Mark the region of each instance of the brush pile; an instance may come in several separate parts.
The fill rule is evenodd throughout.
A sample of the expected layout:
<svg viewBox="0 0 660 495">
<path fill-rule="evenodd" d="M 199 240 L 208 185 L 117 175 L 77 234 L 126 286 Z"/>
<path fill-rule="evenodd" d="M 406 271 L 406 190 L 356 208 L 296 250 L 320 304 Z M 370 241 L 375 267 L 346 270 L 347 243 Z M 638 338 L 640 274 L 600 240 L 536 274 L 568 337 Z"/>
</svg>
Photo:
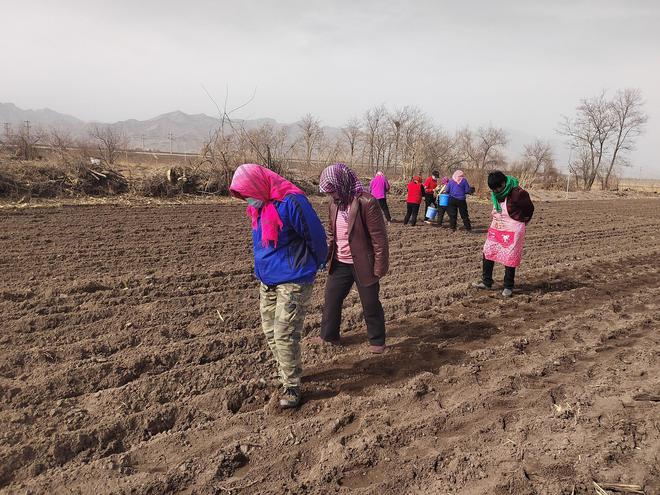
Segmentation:
<svg viewBox="0 0 660 495">
<path fill-rule="evenodd" d="M 40 164 L 20 162 L 4 162 L 0 168 L 0 197 L 19 198 L 42 198 L 71 197 L 83 195 L 96 196 L 109 196 L 123 193 L 128 191 L 128 181 L 121 173 L 109 167 L 98 164 L 87 165 L 80 162 L 70 165 Z"/>
</svg>

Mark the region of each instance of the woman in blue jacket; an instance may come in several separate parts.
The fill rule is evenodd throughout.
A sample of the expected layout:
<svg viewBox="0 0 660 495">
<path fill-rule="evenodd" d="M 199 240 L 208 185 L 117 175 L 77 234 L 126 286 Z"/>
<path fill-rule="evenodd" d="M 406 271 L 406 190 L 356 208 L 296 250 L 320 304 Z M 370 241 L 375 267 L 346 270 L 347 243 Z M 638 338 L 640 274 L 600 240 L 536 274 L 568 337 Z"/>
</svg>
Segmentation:
<svg viewBox="0 0 660 495">
<path fill-rule="evenodd" d="M 300 351 L 300 342 L 304 319 L 317 271 L 325 264 L 328 252 L 325 231 L 322 224 L 303 191 L 290 182 L 268 169 L 254 164 L 244 164 L 239 167 L 234 174 L 230 188 L 231 195 L 248 202 L 247 213 L 251 219 L 255 268 L 256 277 L 260 280 L 260 311 L 263 330 L 276 361 L 283 388 L 279 406 L 286 408 L 297 407 L 301 400 L 300 386 L 302 371 Z"/>
<path fill-rule="evenodd" d="M 466 231 L 470 232 L 472 228 L 467 206 L 466 195 L 474 193 L 474 189 L 469 184 L 462 170 L 456 170 L 448 182 L 445 193 L 449 195 L 449 203 L 447 207 L 450 223 L 450 227 L 455 233 L 457 226 L 457 217 L 459 211 Z"/>
</svg>

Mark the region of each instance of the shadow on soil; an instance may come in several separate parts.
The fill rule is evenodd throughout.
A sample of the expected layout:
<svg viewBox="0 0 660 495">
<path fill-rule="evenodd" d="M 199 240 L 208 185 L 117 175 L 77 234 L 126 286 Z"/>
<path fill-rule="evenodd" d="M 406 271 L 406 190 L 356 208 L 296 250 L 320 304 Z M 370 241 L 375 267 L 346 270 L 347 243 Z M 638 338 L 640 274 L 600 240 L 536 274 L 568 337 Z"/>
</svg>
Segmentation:
<svg viewBox="0 0 660 495">
<path fill-rule="evenodd" d="M 457 364 L 465 360 L 466 352 L 461 350 L 446 348 L 450 342 L 468 342 L 486 340 L 500 330 L 489 322 L 450 321 L 435 323 L 431 327 L 417 323 L 407 326 L 399 326 L 391 332 L 392 336 L 400 337 L 405 336 L 404 340 L 391 346 L 385 355 L 373 356 L 364 359 L 354 358 L 349 361 L 337 363 L 332 368 L 311 372 L 305 376 L 304 381 L 313 384 L 313 390 L 305 393 L 306 401 L 326 399 L 344 391 L 352 395 L 361 395 L 366 388 L 376 385 L 388 385 L 409 379 L 422 372 L 434 372 L 444 365 Z M 355 342 L 365 343 L 365 336 L 352 335 L 343 340 L 346 345 L 351 345 Z"/>
<path fill-rule="evenodd" d="M 575 280 L 563 279 L 557 279 L 549 281 L 547 280 L 520 284 L 517 288 L 520 292 L 527 293 L 539 292 L 542 294 L 558 292 L 563 292 L 577 289 L 585 287 L 590 287 L 593 285 Z"/>
</svg>

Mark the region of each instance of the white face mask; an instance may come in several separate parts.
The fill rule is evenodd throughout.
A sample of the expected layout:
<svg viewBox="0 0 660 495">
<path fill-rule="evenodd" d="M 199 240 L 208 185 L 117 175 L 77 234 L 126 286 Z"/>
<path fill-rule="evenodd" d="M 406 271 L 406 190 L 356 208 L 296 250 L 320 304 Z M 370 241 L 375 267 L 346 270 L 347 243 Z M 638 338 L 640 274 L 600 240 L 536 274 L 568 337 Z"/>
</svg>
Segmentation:
<svg viewBox="0 0 660 495">
<path fill-rule="evenodd" d="M 261 209 L 263 205 L 263 201 L 257 199 L 251 198 L 246 198 L 246 202 L 250 205 L 257 209 Z"/>
</svg>

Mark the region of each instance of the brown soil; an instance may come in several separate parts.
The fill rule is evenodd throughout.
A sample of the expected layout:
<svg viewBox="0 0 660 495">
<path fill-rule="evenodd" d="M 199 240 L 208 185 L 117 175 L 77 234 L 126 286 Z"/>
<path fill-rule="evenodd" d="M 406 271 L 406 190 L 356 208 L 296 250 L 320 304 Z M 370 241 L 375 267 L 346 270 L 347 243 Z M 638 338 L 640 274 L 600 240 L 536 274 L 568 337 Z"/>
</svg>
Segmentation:
<svg viewBox="0 0 660 495">
<path fill-rule="evenodd" d="M 381 287 L 388 324 L 390 352 L 381 357 L 368 354 L 357 292 L 350 293 L 344 315 L 347 347 L 323 349 L 304 340 L 305 402 L 298 411 L 277 411 L 273 363 L 260 332 L 256 284 L 253 278 L 248 223 L 241 207 L 226 205 L 108 206 L 0 210 L 0 315 L 0 489 L 9 493 L 344 493 L 593 494 L 592 480 L 642 485 L 646 494 L 660 494 L 660 347 L 660 200 L 631 200 L 617 202 L 538 202 L 514 299 L 503 301 L 498 292 L 480 293 L 468 287 L 480 274 L 480 255 L 488 214 L 487 205 L 472 205 L 477 232 L 452 234 L 435 226 L 390 226 L 392 268 Z M 324 279 L 319 278 L 305 327 L 307 334 L 318 331 Z M 401 219 L 402 204 L 392 207 Z"/>
</svg>

